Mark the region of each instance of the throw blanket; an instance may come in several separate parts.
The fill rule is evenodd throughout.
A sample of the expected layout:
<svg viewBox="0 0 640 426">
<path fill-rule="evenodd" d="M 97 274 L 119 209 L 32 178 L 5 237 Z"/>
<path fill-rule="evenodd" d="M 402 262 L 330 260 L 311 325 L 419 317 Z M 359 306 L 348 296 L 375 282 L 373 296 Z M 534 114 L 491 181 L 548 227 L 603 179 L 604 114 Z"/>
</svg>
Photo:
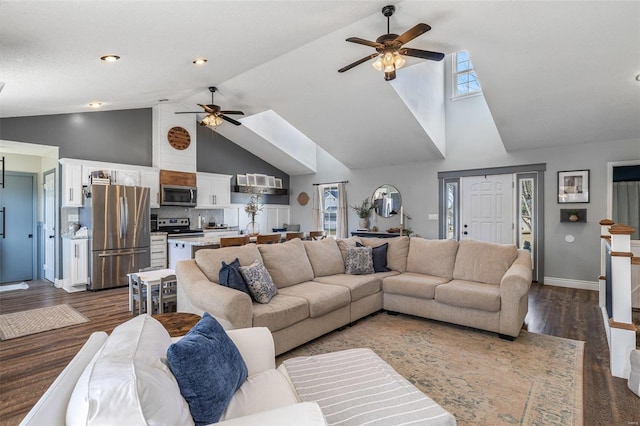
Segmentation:
<svg viewBox="0 0 640 426">
<path fill-rule="evenodd" d="M 318 403 L 329 425 L 390 425 L 428 424 L 433 425 L 456 425 L 456 420 L 451 414 L 425 395 L 369 349 L 353 349 L 326 354 L 288 359 L 283 362 L 292 381 L 302 401 L 314 402 Z"/>
</svg>

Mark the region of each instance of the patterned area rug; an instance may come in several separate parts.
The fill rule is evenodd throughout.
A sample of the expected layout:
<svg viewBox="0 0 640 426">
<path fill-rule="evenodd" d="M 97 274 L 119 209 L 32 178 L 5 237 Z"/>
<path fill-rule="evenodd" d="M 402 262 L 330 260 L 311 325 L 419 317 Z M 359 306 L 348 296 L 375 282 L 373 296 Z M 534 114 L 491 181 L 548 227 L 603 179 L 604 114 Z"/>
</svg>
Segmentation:
<svg viewBox="0 0 640 426">
<path fill-rule="evenodd" d="M 0 340 L 7 340 L 28 335 L 82 323 L 90 321 L 86 317 L 67 304 L 66 304 L 0 315 Z"/>
<path fill-rule="evenodd" d="M 369 347 L 397 371 L 456 417 L 459 425 L 508 425 L 513 424 L 536 425 L 545 424 L 582 425 L 582 382 L 584 342 L 531 333 L 521 331 L 520 336 L 513 342 L 502 340 L 495 334 L 403 315 L 393 316 L 383 313 L 361 320 L 351 327 L 328 334 L 278 357 L 277 363 L 296 356 L 305 356 L 359 347 Z"/>
</svg>

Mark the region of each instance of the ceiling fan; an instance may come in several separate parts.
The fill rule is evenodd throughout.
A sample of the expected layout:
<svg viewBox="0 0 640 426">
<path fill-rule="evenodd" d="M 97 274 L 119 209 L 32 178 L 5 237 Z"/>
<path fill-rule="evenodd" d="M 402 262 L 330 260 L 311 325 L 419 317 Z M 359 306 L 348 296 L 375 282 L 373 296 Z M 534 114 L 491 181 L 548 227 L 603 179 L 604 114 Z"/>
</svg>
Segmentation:
<svg viewBox="0 0 640 426">
<path fill-rule="evenodd" d="M 210 87 L 208 88 L 211 93 L 211 104 L 207 105 L 197 104 L 204 109 L 204 112 L 208 114 L 200 123 L 199 125 L 215 127 L 223 123 L 223 120 L 238 126 L 242 124 L 240 122 L 227 116 L 226 114 L 235 115 L 244 115 L 243 111 L 222 110 L 220 106 L 214 104 L 214 94 L 217 90 L 216 87 Z M 175 112 L 178 114 L 201 113 L 203 112 Z"/>
<path fill-rule="evenodd" d="M 382 8 L 382 13 L 387 19 L 387 33 L 377 38 L 375 42 L 356 37 L 347 38 L 346 41 L 376 48 L 376 52 L 342 68 L 337 72 L 342 73 L 373 58 L 379 57 L 372 65 L 379 71 L 384 71 L 384 77 L 386 81 L 395 79 L 396 75 L 396 70 L 404 65 L 405 61 L 402 55 L 437 61 L 441 61 L 446 56 L 442 53 L 403 47 L 402 46 L 412 40 L 430 30 L 430 26 L 424 23 L 420 23 L 400 35 L 390 33 L 389 26 L 389 19 L 395 11 L 394 5 L 387 5 Z"/>
</svg>

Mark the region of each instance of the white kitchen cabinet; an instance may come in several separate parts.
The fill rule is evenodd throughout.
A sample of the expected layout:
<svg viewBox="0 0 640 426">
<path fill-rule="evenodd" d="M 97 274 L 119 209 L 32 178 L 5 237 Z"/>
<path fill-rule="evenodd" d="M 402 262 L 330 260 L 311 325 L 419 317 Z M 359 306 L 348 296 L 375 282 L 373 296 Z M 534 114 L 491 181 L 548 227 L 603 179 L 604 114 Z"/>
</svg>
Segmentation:
<svg viewBox="0 0 640 426">
<path fill-rule="evenodd" d="M 158 233 L 150 235 L 150 266 L 152 267 L 167 268 L 167 233 Z"/>
<path fill-rule="evenodd" d="M 83 200 L 82 197 L 82 164 L 78 163 L 61 160 L 62 168 L 62 207 L 82 207 Z"/>
<path fill-rule="evenodd" d="M 154 169 L 142 169 L 140 172 L 140 186 L 150 188 L 150 208 L 160 208 L 160 192 L 159 173 L 159 169 L 152 168 Z"/>
<path fill-rule="evenodd" d="M 265 205 L 263 211 L 264 215 L 264 219 L 267 232 L 272 232 L 272 228 L 281 228 L 284 223 L 289 223 L 290 219 L 290 207 L 287 205 Z"/>
<path fill-rule="evenodd" d="M 83 161 L 82 174 L 82 185 L 89 185 L 90 181 L 89 176 L 91 176 L 92 172 L 103 171 L 110 179 L 110 183 L 115 185 L 136 186 L 140 186 L 141 179 L 140 174 L 139 167 L 127 165 L 111 163 L 106 163 L 90 161 Z"/>
<path fill-rule="evenodd" d="M 225 175 L 206 173 L 197 173 L 197 204 L 196 208 L 210 209 L 213 208 L 222 208 L 230 206 L 230 175 Z"/>
<path fill-rule="evenodd" d="M 169 269 L 175 270 L 176 264 L 178 261 L 192 259 L 192 246 L 189 244 L 178 242 L 170 242 L 168 245 L 168 253 Z"/>
<path fill-rule="evenodd" d="M 63 241 L 63 289 L 68 292 L 84 291 L 88 282 L 88 239 L 77 239 L 65 238 Z"/>
<path fill-rule="evenodd" d="M 133 186 L 140 186 L 140 173 L 138 169 L 133 170 L 125 168 L 112 168 L 111 171 L 111 180 L 112 184 L 118 185 Z"/>
</svg>

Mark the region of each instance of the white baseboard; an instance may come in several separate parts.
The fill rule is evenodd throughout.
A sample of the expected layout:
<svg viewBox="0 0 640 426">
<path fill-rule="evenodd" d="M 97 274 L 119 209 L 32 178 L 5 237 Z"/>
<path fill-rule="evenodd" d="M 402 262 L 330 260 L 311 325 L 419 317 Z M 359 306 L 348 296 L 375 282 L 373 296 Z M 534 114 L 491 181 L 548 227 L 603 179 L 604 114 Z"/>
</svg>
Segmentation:
<svg viewBox="0 0 640 426">
<path fill-rule="evenodd" d="M 598 282 L 593 282 L 562 278 L 550 277 L 544 277 L 543 284 L 548 285 L 586 290 L 599 291 L 599 286 Z"/>
</svg>

